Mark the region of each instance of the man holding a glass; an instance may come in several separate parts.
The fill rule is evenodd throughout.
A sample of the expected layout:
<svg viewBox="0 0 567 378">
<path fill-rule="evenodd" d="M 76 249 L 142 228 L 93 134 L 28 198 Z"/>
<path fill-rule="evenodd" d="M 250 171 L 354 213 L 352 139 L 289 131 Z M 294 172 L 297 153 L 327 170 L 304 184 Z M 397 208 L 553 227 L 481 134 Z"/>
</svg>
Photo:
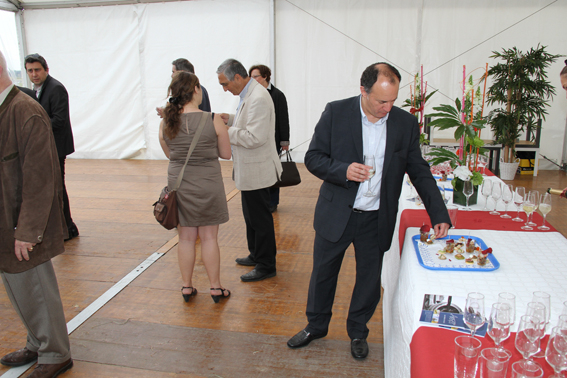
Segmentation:
<svg viewBox="0 0 567 378">
<path fill-rule="evenodd" d="M 287 342 L 290 348 L 304 347 L 313 340 L 327 335 L 339 272 L 346 249 L 353 243 L 357 260 L 356 281 L 351 300 L 347 322 L 347 331 L 351 341 L 351 353 L 354 358 L 365 358 L 368 354 L 367 336 L 369 331 L 366 325 L 373 315 L 381 296 L 381 271 L 383 255 L 390 247 L 394 231 L 404 175 L 407 172 L 425 205 L 438 238 L 446 236 L 450 225 L 450 218 L 428 164 L 422 157 L 419 145 L 419 129 L 416 118 L 409 113 L 393 106 L 397 98 L 401 76 L 396 68 L 386 63 L 377 63 L 366 68 L 361 77 L 361 95 L 327 104 L 317 125 L 305 159 L 306 166 L 311 173 L 323 180 L 314 216 L 315 239 L 314 244 L 313 269 L 309 289 L 306 313 L 309 324 Z"/>
</svg>

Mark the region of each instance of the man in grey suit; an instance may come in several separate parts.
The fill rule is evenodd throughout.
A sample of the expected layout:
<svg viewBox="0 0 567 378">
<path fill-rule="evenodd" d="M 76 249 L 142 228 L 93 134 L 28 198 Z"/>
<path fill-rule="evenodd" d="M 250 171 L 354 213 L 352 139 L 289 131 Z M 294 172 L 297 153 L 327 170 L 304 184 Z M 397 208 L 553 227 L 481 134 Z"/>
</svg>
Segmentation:
<svg viewBox="0 0 567 378">
<path fill-rule="evenodd" d="M 428 164 L 422 157 L 419 146 L 419 128 L 415 117 L 393 105 L 397 98 L 401 77 L 397 69 L 386 63 L 376 63 L 366 68 L 361 77 L 361 95 L 327 104 L 317 125 L 305 159 L 307 169 L 323 181 L 315 210 L 314 225 L 316 232 L 313 257 L 313 269 L 310 282 L 306 312 L 309 324 L 287 342 L 290 348 L 304 347 L 313 340 L 327 335 L 338 275 L 346 249 L 353 243 L 356 257 L 356 279 L 347 320 L 347 332 L 351 340 L 351 353 L 354 358 L 365 358 L 368 354 L 367 336 L 369 331 L 366 325 L 373 315 L 381 295 L 381 271 L 383 255 L 391 246 L 404 174 L 407 172 L 424 203 L 434 227 L 436 237 L 445 237 L 450 226 L 450 219 Z M 363 164 L 365 155 L 374 155 L 375 174 L 368 165 Z M 364 195 L 370 191 L 375 195 Z"/>
<path fill-rule="evenodd" d="M 241 98 L 235 115 L 223 115 L 228 127 L 228 132 L 233 154 L 233 176 L 237 189 L 241 190 L 242 209 L 245 221 L 249 256 L 235 259 L 238 264 L 246 266 L 256 266 L 253 270 L 241 276 L 241 280 L 245 282 L 257 281 L 276 276 L 276 245 L 273 219 L 269 209 L 270 193 L 269 188 L 279 180 L 282 170 L 281 163 L 277 153 L 274 139 L 275 127 L 275 114 L 273 102 L 267 90 L 250 77 L 242 64 L 235 59 L 226 59 L 217 70 L 219 82 L 224 89 Z"/>
</svg>

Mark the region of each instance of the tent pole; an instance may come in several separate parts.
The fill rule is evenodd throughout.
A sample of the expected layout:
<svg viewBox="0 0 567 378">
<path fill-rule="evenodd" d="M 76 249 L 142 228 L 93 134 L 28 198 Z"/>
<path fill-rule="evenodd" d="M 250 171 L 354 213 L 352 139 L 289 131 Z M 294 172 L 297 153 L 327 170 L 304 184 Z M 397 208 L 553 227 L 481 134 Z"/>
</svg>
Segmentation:
<svg viewBox="0 0 567 378">
<path fill-rule="evenodd" d="M 270 51 L 270 58 L 269 56 L 270 61 L 269 63 L 271 68 L 272 74 L 271 82 L 275 85 L 276 79 L 275 81 L 276 73 L 276 56 L 275 26 L 276 28 L 275 21 L 275 0 L 270 0 L 270 13 L 269 17 L 270 29 L 269 41 Z"/>
<path fill-rule="evenodd" d="M 22 85 L 29 88 L 30 83 L 28 77 L 26 73 L 25 60 L 26 55 L 27 57 L 27 47 L 25 31 L 23 10 L 21 9 L 15 13 L 16 18 L 17 34 L 19 50 L 20 56 Z"/>
</svg>

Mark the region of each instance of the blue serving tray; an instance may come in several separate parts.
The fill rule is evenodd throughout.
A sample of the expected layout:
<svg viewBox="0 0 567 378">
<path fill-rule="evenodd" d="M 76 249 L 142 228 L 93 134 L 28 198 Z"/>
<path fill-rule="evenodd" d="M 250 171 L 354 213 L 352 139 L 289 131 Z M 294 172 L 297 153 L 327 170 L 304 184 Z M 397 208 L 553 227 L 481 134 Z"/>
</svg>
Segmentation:
<svg viewBox="0 0 567 378">
<path fill-rule="evenodd" d="M 454 254 L 446 254 L 448 260 L 439 260 L 437 251 L 443 248 L 445 243 L 441 244 L 440 242 L 450 239 L 454 239 L 456 241 L 462 237 L 474 239 L 476 244 L 480 245 L 483 250 L 488 248 L 484 241 L 480 238 L 474 236 L 464 235 L 449 235 L 444 238 L 435 240 L 434 244 L 429 245 L 420 241 L 420 234 L 412 236 L 412 240 L 419 264 L 426 269 L 435 270 L 464 271 L 484 272 L 493 271 L 499 268 L 500 264 L 493 253 L 488 255 L 486 266 L 480 266 L 476 263 L 471 265 L 465 263 L 465 260 L 458 260 L 454 258 Z"/>
</svg>

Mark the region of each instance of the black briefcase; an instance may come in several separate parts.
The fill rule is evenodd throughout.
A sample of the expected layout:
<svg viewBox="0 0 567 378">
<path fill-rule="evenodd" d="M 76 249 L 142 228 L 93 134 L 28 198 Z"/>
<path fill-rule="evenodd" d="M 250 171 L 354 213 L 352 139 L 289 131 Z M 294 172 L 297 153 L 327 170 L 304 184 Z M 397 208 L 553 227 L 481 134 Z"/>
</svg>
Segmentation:
<svg viewBox="0 0 567 378">
<path fill-rule="evenodd" d="M 300 175 L 295 162 L 293 162 L 289 151 L 286 151 L 286 161 L 282 162 L 282 166 L 283 170 L 280 181 L 273 185 L 274 188 L 293 186 L 300 184 L 301 180 Z"/>
</svg>

